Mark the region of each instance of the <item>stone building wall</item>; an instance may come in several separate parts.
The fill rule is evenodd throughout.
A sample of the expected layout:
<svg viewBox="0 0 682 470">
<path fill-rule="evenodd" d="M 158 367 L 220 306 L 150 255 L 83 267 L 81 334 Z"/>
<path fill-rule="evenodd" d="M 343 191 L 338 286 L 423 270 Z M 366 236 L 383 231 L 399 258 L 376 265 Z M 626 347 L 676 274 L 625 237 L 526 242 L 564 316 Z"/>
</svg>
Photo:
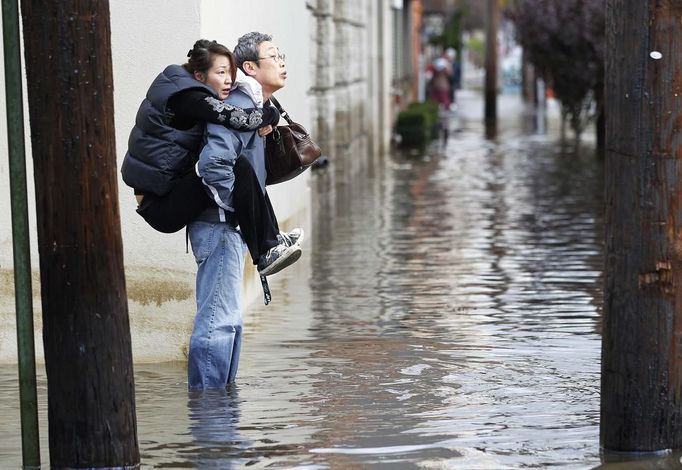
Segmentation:
<svg viewBox="0 0 682 470">
<path fill-rule="evenodd" d="M 363 169 L 374 158 L 386 150 L 390 135 L 390 120 L 380 114 L 387 112 L 390 90 L 386 83 L 389 76 L 390 48 L 383 32 L 390 26 L 385 22 L 391 18 L 387 13 L 391 5 L 385 0 L 318 0 L 307 2 L 313 14 L 313 42 L 315 46 L 312 55 L 314 77 L 311 93 L 314 97 L 312 114 L 314 125 L 313 131 L 324 152 L 331 160 L 329 181 L 330 191 L 336 181 L 344 181 Z M 377 61 L 387 56 L 389 61 Z"/>
</svg>

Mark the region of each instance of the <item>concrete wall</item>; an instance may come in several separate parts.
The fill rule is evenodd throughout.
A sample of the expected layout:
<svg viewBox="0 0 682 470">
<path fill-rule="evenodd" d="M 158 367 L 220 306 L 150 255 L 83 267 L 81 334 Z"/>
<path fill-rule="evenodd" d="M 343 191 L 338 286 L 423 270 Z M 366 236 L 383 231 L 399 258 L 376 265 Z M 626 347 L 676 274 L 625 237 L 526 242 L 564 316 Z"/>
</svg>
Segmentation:
<svg viewBox="0 0 682 470">
<path fill-rule="evenodd" d="M 280 101 L 295 119 L 307 126 L 333 161 L 329 171 L 336 178 L 348 178 L 365 166 L 369 154 L 387 148 L 391 122 L 385 113 L 389 110 L 390 72 L 389 25 L 379 25 L 380 19 L 390 20 L 388 1 L 356 0 L 341 1 L 257 0 L 242 2 L 215 0 L 144 0 L 116 0 L 110 2 L 113 58 L 116 144 L 119 166 L 127 148 L 127 138 L 140 102 L 152 80 L 168 63 L 183 63 L 187 52 L 198 38 L 216 39 L 232 49 L 241 34 L 256 30 L 269 33 L 287 57 L 288 78 L 286 87 L 276 94 Z M 120 208 L 134 357 L 136 361 L 183 360 L 195 310 L 194 297 L 195 262 L 191 253 L 185 253 L 185 232 L 168 235 L 153 231 L 135 212 L 136 203 L 131 189 L 124 185 L 119 175 Z M 16 340 L 7 159 L 0 159 L 0 217 L 7 222 L 0 226 L 0 362 L 16 362 Z M 303 226 L 310 232 L 310 172 L 295 180 L 269 189 L 281 227 Z M 32 254 L 37 357 L 42 361 L 42 338 L 33 178 L 29 144 L 27 157 Z M 261 298 L 260 284 L 252 267 L 247 267 L 243 292 L 246 304 Z M 3 94 L 0 98 L 0 129 L 6 129 Z M 7 155 L 6 133 L 0 130 L 0 153 Z M 0 74 L 0 87 L 4 88 L 4 75 Z M 29 124 L 26 110 L 27 144 Z"/>
<path fill-rule="evenodd" d="M 256 30 L 269 33 L 287 56 L 288 79 L 286 87 L 277 94 L 284 106 L 304 124 L 310 121 L 309 101 L 310 73 L 307 48 L 308 40 L 307 18 L 311 16 L 303 1 L 282 3 L 276 0 L 260 0 L 249 2 L 226 2 L 218 0 L 205 0 L 198 2 L 156 0 L 141 2 L 130 0 L 117 0 L 111 4 L 116 114 L 118 156 L 122 158 L 126 149 L 126 139 L 137 108 L 150 82 L 167 63 L 183 63 L 187 52 L 198 38 L 215 39 L 232 49 L 242 34 Z M 134 356 L 136 361 L 153 361 L 165 359 L 183 359 L 195 310 L 194 297 L 195 262 L 191 253 L 185 253 L 185 231 L 171 235 L 160 234 L 149 228 L 135 212 L 135 202 L 130 190 L 120 181 L 122 222 Z M 307 225 L 309 193 L 307 181 L 309 174 L 269 190 L 281 226 Z M 247 263 L 243 295 L 246 305 L 262 296 L 260 284 L 251 265 Z M 280 18 L 293 14 L 303 19 L 299 28 L 289 28 Z M 161 22 L 157 20 L 158 12 L 165 12 Z M 155 24 L 153 31 L 149 31 L 149 24 Z"/>
</svg>

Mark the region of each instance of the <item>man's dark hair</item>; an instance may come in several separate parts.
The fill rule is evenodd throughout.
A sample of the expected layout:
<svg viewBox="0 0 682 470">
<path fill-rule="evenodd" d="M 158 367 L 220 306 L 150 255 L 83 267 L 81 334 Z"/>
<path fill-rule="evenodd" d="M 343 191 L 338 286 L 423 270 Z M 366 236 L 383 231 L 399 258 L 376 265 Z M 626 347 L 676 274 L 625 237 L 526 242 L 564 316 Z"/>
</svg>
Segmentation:
<svg viewBox="0 0 682 470">
<path fill-rule="evenodd" d="M 237 67 L 243 70 L 242 66 L 245 61 L 251 61 L 258 62 L 259 58 L 259 46 L 262 42 L 271 41 L 272 37 L 269 35 L 257 32 L 250 32 L 240 37 L 234 49 L 234 54 Z"/>
</svg>

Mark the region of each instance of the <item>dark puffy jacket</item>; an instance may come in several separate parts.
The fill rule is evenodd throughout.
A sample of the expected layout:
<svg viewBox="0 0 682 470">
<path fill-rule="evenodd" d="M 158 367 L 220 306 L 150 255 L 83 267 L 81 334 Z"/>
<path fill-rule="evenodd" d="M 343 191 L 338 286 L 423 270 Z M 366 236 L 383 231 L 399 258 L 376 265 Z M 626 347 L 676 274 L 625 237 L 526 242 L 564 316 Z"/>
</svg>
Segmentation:
<svg viewBox="0 0 682 470">
<path fill-rule="evenodd" d="M 179 92 L 193 88 L 207 89 L 211 96 L 216 97 L 215 91 L 197 80 L 180 65 L 169 65 L 153 82 L 137 113 L 135 125 L 131 132 L 128 143 L 128 150 L 124 158 L 121 170 L 124 183 L 143 193 L 151 193 L 161 196 L 169 192 L 173 185 L 173 180 L 189 171 L 197 160 L 202 143 L 205 123 L 201 121 L 189 130 L 177 130 L 168 124 L 169 118 L 166 114 L 166 108 L 169 98 Z"/>
</svg>

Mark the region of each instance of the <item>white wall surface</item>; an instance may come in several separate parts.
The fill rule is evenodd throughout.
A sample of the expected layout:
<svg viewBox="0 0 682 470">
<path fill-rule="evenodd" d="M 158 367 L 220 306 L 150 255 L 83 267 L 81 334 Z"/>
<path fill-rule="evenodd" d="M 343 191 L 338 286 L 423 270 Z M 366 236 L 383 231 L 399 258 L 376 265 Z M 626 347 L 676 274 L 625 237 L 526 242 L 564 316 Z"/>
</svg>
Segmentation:
<svg viewBox="0 0 682 470">
<path fill-rule="evenodd" d="M 307 31 L 305 27 L 292 28 L 281 18 L 308 17 L 304 1 L 262 0 L 243 2 L 212 0 L 189 2 L 185 0 L 155 0 L 142 2 L 131 0 L 116 0 L 111 2 L 112 46 L 114 72 L 118 167 L 127 149 L 127 138 L 140 102 L 153 78 L 169 63 L 184 63 L 186 54 L 198 38 L 214 39 L 233 49 L 239 36 L 250 31 L 257 30 L 271 34 L 274 40 L 287 55 L 288 80 L 286 87 L 276 95 L 295 118 L 303 123 L 309 121 L 308 91 L 310 87 Z M 185 270 L 194 268 L 192 255 L 184 256 L 184 232 L 172 235 L 159 234 L 150 229 L 134 211 L 136 205 L 131 189 L 124 185 L 119 174 L 119 186 L 121 193 L 121 212 L 126 262 L 128 267 L 148 266 L 152 260 L 155 266 Z M 308 201 L 306 178 L 300 178 L 295 181 L 271 189 L 271 197 L 279 218 L 284 221 L 297 213 Z"/>
<path fill-rule="evenodd" d="M 275 94 L 294 119 L 314 132 L 319 128 L 329 146 L 322 153 L 333 157 L 327 173 L 350 178 L 374 158 L 369 153 L 382 153 L 387 147 L 392 120 L 390 99 L 392 42 L 390 0 L 110 0 L 116 141 L 116 154 L 120 168 L 138 107 L 152 81 L 169 63 L 185 63 L 187 52 L 198 38 L 214 39 L 232 49 L 241 35 L 251 31 L 267 32 L 287 57 L 288 84 Z M 124 184 L 119 174 L 119 198 L 134 361 L 184 360 L 195 311 L 194 289 L 196 267 L 192 253 L 185 253 L 185 231 L 170 235 L 155 232 L 135 213 L 136 203 L 131 189 Z M 0 158 L 0 221 L 0 284 L 0 362 L 16 362 L 16 340 L 8 165 L 7 158 Z M 295 180 L 269 188 L 270 195 L 282 229 L 302 226 L 312 236 L 309 172 Z M 29 206 L 34 287 L 35 339 L 38 361 L 42 361 L 42 332 L 35 211 L 27 105 L 25 105 Z M 248 256 L 243 291 L 245 305 L 262 298 L 261 288 Z M 4 93 L 0 92 L 0 155 L 7 155 Z M 305 256 L 293 268 L 303 278 L 310 272 Z M 314 198 L 333 198 L 334 187 L 327 185 Z M 278 288 L 277 275 L 270 281 L 274 296 L 287 293 Z M 0 61 L 0 90 L 4 90 L 4 72 Z"/>
<path fill-rule="evenodd" d="M 127 147 L 127 140 L 138 107 L 154 77 L 170 63 L 184 63 L 188 51 L 198 38 L 215 39 L 232 49 L 240 35 L 253 30 L 269 33 L 286 54 L 289 77 L 286 87 L 276 95 L 292 115 L 305 126 L 310 118 L 309 91 L 312 73 L 309 59 L 310 23 L 304 0 L 251 0 L 247 2 L 210 0 L 110 0 L 117 159 L 119 169 Z M 153 231 L 135 212 L 136 203 L 131 189 L 122 182 L 119 172 L 119 197 L 134 357 L 135 361 L 183 360 L 195 311 L 194 292 L 195 261 L 191 253 L 185 253 L 185 231 L 170 235 Z M 8 164 L 7 157 L 0 159 L 0 217 L 4 221 L 0 225 L 0 362 L 16 362 L 16 340 Z M 308 175 L 272 188 L 270 192 L 282 228 L 309 224 L 309 194 Z M 27 154 L 32 255 L 34 278 L 35 339 L 38 361 L 42 360 L 42 327 L 38 275 L 38 260 L 30 146 Z M 248 267 L 244 289 L 245 303 L 259 299 L 262 294 L 253 269 Z M 0 93 L 0 154 L 7 155 L 6 125 L 4 95 Z M 28 110 L 26 106 L 26 137 L 29 144 Z M 0 86 L 4 91 L 4 70 L 0 69 Z M 276 289 L 276 276 L 270 283 Z"/>
<path fill-rule="evenodd" d="M 288 17 L 306 18 L 305 1 L 254 0 L 247 2 L 209 0 L 190 2 L 184 0 L 141 2 L 117 0 L 112 4 L 112 45 L 114 61 L 117 138 L 117 151 L 120 163 L 127 147 L 127 137 L 140 101 L 154 77 L 169 63 L 184 63 L 187 52 L 198 38 L 214 39 L 232 49 L 242 34 L 255 30 L 271 34 L 274 40 L 286 54 L 289 76 L 286 87 L 277 94 L 284 106 L 304 124 L 310 115 L 307 104 L 310 84 L 307 57 L 307 21 L 302 27 L 292 28 L 281 19 Z M 135 212 L 135 202 L 130 190 L 120 180 L 123 237 L 135 361 L 183 359 L 195 310 L 194 295 L 195 262 L 191 253 L 185 253 L 185 231 L 171 235 L 160 234 L 151 229 Z M 271 198 L 282 228 L 306 224 L 308 216 L 309 193 L 306 176 L 270 189 Z M 261 288 L 247 254 L 247 265 L 243 295 L 245 305 L 261 298 Z M 276 293 L 276 277 L 271 281 Z"/>
</svg>

